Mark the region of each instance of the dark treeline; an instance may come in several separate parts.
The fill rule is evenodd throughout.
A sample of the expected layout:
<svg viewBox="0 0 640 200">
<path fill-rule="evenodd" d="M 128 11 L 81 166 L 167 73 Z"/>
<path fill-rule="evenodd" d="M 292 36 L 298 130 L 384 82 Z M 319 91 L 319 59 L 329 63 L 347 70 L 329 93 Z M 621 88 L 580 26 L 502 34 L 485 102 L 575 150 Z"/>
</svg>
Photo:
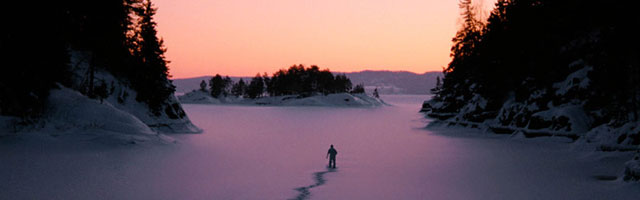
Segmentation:
<svg viewBox="0 0 640 200">
<path fill-rule="evenodd" d="M 264 95 L 274 96 L 291 95 L 297 95 L 304 97 L 320 94 L 327 95 L 327 94 L 348 92 L 355 93 L 364 93 L 364 89 L 363 85 L 357 85 L 352 89 L 352 82 L 343 74 L 334 75 L 327 69 L 321 70 L 315 65 L 307 68 L 302 65 L 294 65 L 287 69 L 282 69 L 276 72 L 270 77 L 266 73 L 262 75 L 258 74 L 250 80 L 245 81 L 241 79 L 234 83 L 228 76 L 224 77 L 217 74 L 209 80 L 209 89 L 207 89 L 207 83 L 203 80 L 200 85 L 202 91 L 207 91 L 214 97 L 218 97 L 232 95 L 237 97 L 252 98 L 258 98 Z"/>
<path fill-rule="evenodd" d="M 5 3 L 1 18 L 3 31 L 0 36 L 0 58 L 2 62 L 2 73 L 0 73 L 0 114 L 24 117 L 36 116 L 41 112 L 50 89 L 56 87 L 57 83 L 70 87 L 71 81 L 70 55 L 75 51 L 89 52 L 91 76 L 95 70 L 105 70 L 127 83 L 137 92 L 136 100 L 147 103 L 157 115 L 166 98 L 174 92 L 174 87 L 168 79 L 167 64 L 164 55 L 165 50 L 161 40 L 157 38 L 154 19 L 155 9 L 149 0 L 118 0 L 102 1 L 63 0 L 59 1 L 13 1 Z M 106 90 L 101 90 L 93 79 L 83 88 L 76 88 L 89 97 L 104 97 Z"/>
<path fill-rule="evenodd" d="M 267 91 L 271 96 L 290 95 L 299 95 L 308 96 L 317 93 L 325 94 L 349 92 L 352 87 L 351 81 L 343 74 L 333 75 L 328 69 L 320 70 L 316 65 L 306 68 L 301 65 L 295 66 L 295 65 L 286 70 L 280 70 L 273 74 L 272 78 L 267 82 Z"/>
<path fill-rule="evenodd" d="M 562 98 L 555 96 L 554 92 L 547 92 L 535 101 L 552 102 L 557 105 L 574 101 L 584 102 L 584 107 L 595 120 L 594 125 L 605 123 L 611 120 L 625 121 L 638 119 L 638 100 L 640 69 L 640 41 L 635 28 L 640 26 L 640 19 L 637 15 L 638 1 L 608 0 L 499 0 L 487 21 L 476 19 L 476 11 L 469 0 L 463 0 L 460 5 L 463 11 L 463 25 L 453 40 L 452 61 L 444 71 L 445 75 L 442 83 L 432 90 L 436 93 L 435 100 L 443 102 L 444 106 L 433 111 L 443 113 L 457 113 L 477 93 L 489 102 L 484 110 L 466 116 L 468 120 L 481 121 L 495 116 L 508 98 L 514 97 L 516 102 L 525 102 L 534 91 L 554 91 L 553 83 L 563 81 L 569 73 L 588 66 L 594 67 L 588 75 L 590 81 L 589 88 L 581 92 L 568 93 Z M 547 104 L 538 104 L 545 109 Z M 601 108 L 604 112 L 598 113 Z"/>
</svg>

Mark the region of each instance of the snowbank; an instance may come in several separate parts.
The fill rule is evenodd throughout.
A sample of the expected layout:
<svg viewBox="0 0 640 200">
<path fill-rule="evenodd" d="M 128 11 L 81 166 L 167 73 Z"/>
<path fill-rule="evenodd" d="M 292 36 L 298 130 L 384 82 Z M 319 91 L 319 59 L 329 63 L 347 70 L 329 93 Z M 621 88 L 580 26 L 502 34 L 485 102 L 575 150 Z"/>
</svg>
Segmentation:
<svg viewBox="0 0 640 200">
<path fill-rule="evenodd" d="M 120 144 L 133 144 L 143 142 L 147 142 L 174 143 L 174 139 L 153 130 L 146 124 L 130 113 L 119 109 L 107 101 L 102 101 L 89 98 L 74 90 L 60 86 L 60 89 L 52 89 L 47 100 L 47 105 L 44 110 L 43 115 L 37 123 L 24 127 L 19 127 L 15 135 L 31 138 L 65 138 L 73 140 L 78 140 L 93 141 L 101 143 Z M 0 126 L 10 125 L 15 127 L 20 125 L 16 124 L 16 119 L 9 117 L 0 117 Z M 12 130 L 11 127 L 0 127 L 0 130 Z M 1 121 L 9 122 L 11 123 L 4 123 Z"/>
<path fill-rule="evenodd" d="M 594 67 L 588 66 L 580 69 L 568 75 L 565 80 L 557 83 L 554 83 L 553 86 L 556 90 L 556 95 L 566 95 L 572 91 L 579 90 L 583 90 L 588 88 L 590 84 L 590 80 L 588 77 L 588 73 L 592 71 Z M 573 63 L 572 62 L 571 66 L 575 66 L 579 64 L 583 64 L 582 61 L 577 61 Z"/>
<path fill-rule="evenodd" d="M 560 131 L 569 134 L 581 134 L 589 131 L 591 120 L 584 111 L 583 107 L 579 105 L 566 104 L 538 112 L 532 114 L 527 127 L 528 129 L 546 131 Z"/>
<path fill-rule="evenodd" d="M 156 134 L 145 124 L 133 115 L 116 108 L 110 103 L 105 101 L 101 102 L 98 100 L 88 98 L 80 93 L 67 88 L 53 89 L 50 94 L 48 104 L 49 106 L 46 111 L 46 125 L 55 129 L 65 131 L 69 129 L 98 129 L 106 131 L 123 133 L 128 134 L 145 134 L 152 135 Z"/>
<path fill-rule="evenodd" d="M 229 97 L 217 99 L 202 91 L 195 90 L 178 97 L 181 103 L 194 104 L 226 104 L 249 105 L 259 105 L 282 106 L 315 106 L 338 107 L 374 107 L 387 105 L 383 100 L 369 96 L 365 94 L 357 94 L 343 93 L 324 95 L 318 95 L 307 97 L 302 97 L 295 95 L 290 95 L 271 97 L 265 97 L 256 99 L 252 99 Z"/>
</svg>

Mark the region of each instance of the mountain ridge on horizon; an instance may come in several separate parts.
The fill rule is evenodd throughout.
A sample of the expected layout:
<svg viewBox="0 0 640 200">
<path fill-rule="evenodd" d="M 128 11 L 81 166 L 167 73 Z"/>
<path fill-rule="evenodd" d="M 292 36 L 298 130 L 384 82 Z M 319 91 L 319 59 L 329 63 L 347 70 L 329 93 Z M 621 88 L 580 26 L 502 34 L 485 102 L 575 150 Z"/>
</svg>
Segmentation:
<svg viewBox="0 0 640 200">
<path fill-rule="evenodd" d="M 419 75 L 422 75 L 430 73 L 442 73 L 439 71 L 427 71 L 422 73 L 418 73 L 410 71 L 402 70 L 371 70 L 367 69 L 365 70 L 356 71 L 348 72 L 344 72 L 338 71 L 334 72 L 332 71 L 333 74 L 351 74 L 355 73 L 374 72 L 382 72 L 401 73 L 407 73 Z M 177 78 L 171 78 L 171 80 L 194 79 L 193 78 L 213 77 L 215 75 L 199 75 L 197 76 L 193 76 Z M 254 76 L 245 76 L 229 75 L 230 78 L 251 78 Z M 222 76 L 226 76 L 227 75 L 219 74 Z"/>
</svg>

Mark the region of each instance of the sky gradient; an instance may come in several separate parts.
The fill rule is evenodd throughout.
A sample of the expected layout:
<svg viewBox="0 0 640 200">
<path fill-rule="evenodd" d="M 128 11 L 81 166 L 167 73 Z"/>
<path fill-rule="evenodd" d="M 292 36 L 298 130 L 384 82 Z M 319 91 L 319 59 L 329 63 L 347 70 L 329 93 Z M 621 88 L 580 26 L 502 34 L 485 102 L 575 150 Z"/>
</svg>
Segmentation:
<svg viewBox="0 0 640 200">
<path fill-rule="evenodd" d="M 249 76 L 265 72 L 270 74 L 279 69 L 286 68 L 294 64 L 316 65 L 336 71 L 345 72 L 366 70 L 402 70 L 420 73 L 431 71 L 439 71 L 450 62 L 449 52 L 452 38 L 456 32 L 459 20 L 458 0 L 325 0 L 321 1 L 303 0 L 228 0 L 222 1 L 200 0 L 154 0 L 155 5 L 159 8 L 156 17 L 159 33 L 168 49 L 166 55 L 170 63 L 170 74 L 175 78 L 183 78 L 206 75 L 219 74 L 237 76 Z"/>
</svg>

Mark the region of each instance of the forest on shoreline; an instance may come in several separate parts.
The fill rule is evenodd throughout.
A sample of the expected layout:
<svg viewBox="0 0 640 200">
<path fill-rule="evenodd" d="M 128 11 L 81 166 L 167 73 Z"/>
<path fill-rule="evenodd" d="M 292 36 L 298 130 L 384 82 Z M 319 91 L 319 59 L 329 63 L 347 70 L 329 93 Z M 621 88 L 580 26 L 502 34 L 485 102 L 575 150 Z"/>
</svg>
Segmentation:
<svg viewBox="0 0 640 200">
<path fill-rule="evenodd" d="M 254 99 L 269 95 L 270 96 L 297 95 L 301 97 L 307 97 L 320 94 L 325 95 L 339 93 L 365 93 L 363 84 L 353 85 L 350 79 L 343 74 L 334 75 L 329 69 L 320 70 L 318 66 L 313 65 L 308 67 L 301 65 L 294 65 L 287 69 L 281 69 L 269 76 L 266 73 L 262 74 L 258 74 L 249 81 L 245 81 L 241 79 L 234 83 L 230 77 L 217 74 L 207 81 L 203 80 L 201 81 L 199 90 L 208 93 L 214 98 L 218 98 L 230 96 Z M 377 89 L 374 94 L 377 94 Z"/>
</svg>

